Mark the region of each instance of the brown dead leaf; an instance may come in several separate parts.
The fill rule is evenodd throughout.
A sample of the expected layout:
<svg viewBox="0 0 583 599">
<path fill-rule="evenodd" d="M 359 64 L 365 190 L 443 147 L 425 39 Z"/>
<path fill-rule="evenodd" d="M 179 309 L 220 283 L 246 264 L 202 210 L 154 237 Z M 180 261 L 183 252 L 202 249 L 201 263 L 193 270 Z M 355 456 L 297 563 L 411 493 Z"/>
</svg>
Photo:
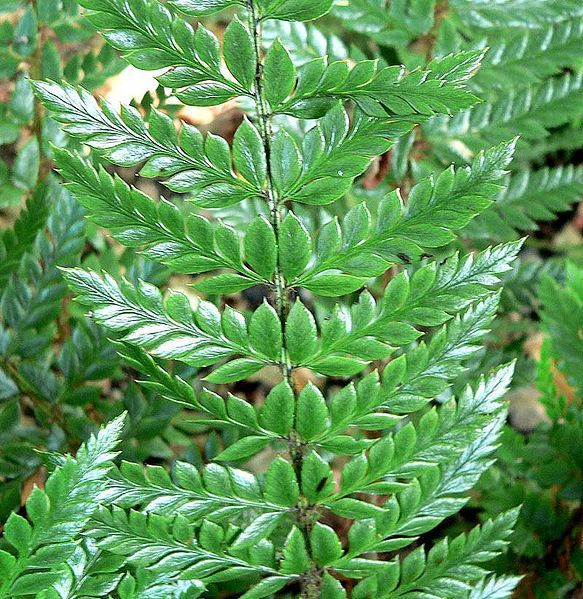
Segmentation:
<svg viewBox="0 0 583 599">
<path fill-rule="evenodd" d="M 553 381 L 558 394 L 565 397 L 568 403 L 578 401 L 578 397 L 575 388 L 570 385 L 566 377 L 557 367 L 554 360 L 551 369 L 553 376 Z M 544 334 L 540 332 L 529 337 L 523 345 L 525 354 L 538 363 L 541 357 L 541 350 L 544 339 Z"/>
<path fill-rule="evenodd" d="M 22 486 L 21 493 L 21 498 L 20 505 L 24 506 L 28 498 L 32 492 L 35 487 L 44 488 L 47 476 L 46 469 L 43 467 L 41 467 L 25 480 Z"/>
<path fill-rule="evenodd" d="M 295 370 L 294 377 L 296 385 L 297 390 L 300 391 L 310 382 L 317 387 L 321 388 L 324 382 L 322 378 L 317 376 L 313 371 L 307 368 L 299 368 Z"/>
</svg>

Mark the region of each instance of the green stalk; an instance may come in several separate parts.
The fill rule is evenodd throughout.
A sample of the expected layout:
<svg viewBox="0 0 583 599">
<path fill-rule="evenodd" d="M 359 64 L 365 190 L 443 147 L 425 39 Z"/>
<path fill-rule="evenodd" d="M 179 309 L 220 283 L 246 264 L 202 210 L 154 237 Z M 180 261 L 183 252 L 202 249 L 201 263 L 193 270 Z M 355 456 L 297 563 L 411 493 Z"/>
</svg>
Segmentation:
<svg viewBox="0 0 583 599">
<path fill-rule="evenodd" d="M 277 248 L 279 243 L 282 215 L 281 209 L 282 201 L 278 196 L 273 183 L 271 156 L 272 123 L 263 88 L 262 33 L 262 24 L 253 0 L 248 0 L 249 24 L 253 37 L 257 68 L 255 77 L 254 94 L 259 131 L 263 143 L 267 167 L 267 184 L 265 196 L 270 212 L 270 221 L 275 233 Z M 288 288 L 281 266 L 278 251 L 273 282 L 275 307 L 281 323 L 282 331 L 285 331 L 286 319 L 289 308 Z M 319 599 L 321 578 L 314 563 L 310 571 L 301 581 L 301 598 L 306 599 Z M 300 487 L 303 462 L 303 450 L 296 433 L 292 430 L 290 434 L 289 452 Z M 305 536 L 308 547 L 312 523 L 312 512 L 307 509 L 308 501 L 300 495 L 297 521 Z M 297 396 L 297 392 L 292 367 L 288 360 L 284 335 L 280 366 L 284 377 Z"/>
</svg>

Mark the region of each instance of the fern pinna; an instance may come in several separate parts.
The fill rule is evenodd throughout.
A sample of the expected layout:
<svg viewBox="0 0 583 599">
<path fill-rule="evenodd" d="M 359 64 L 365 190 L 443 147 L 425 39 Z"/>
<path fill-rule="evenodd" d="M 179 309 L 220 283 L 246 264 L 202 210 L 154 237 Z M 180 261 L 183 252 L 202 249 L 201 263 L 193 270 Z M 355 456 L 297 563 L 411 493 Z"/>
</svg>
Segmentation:
<svg viewBox="0 0 583 599">
<path fill-rule="evenodd" d="M 33 493 L 27 505 L 32 524 L 17 516 L 6 530 L 0 597 L 198 597 L 224 589 L 240 597 L 299 596 L 307 598 L 508 597 L 517 579 L 490 577 L 485 564 L 504 548 L 517 514 L 509 511 L 454 539 L 419 539 L 464 506 L 467 493 L 490 463 L 505 416 L 503 397 L 512 376 L 512 365 L 503 366 L 474 382 L 457 398 L 435 405 L 477 350 L 498 308 L 500 275 L 509 270 L 521 246 L 517 241 L 470 255 L 451 254 L 442 261 L 426 257 L 447 246 L 475 215 L 489 208 L 513 156 L 514 140 L 477 154 L 469 167 L 448 169 L 413 186 L 405 198 L 395 189 L 373 210 L 359 203 L 341 219 L 331 218 L 323 207 L 341 199 L 374 159 L 417 124 L 470 107 L 478 100 L 465 86 L 483 56 L 481 49 L 449 55 L 410 73 L 369 59 L 352 62 L 314 58 L 298 68 L 279 39 L 264 45 L 261 32 L 267 20 L 308 21 L 328 13 L 332 0 L 176 0 L 171 8 L 154 0 L 84 0 L 89 19 L 134 67 L 167 70 L 157 79 L 187 105 L 212 106 L 240 97 L 249 114 L 235 133 L 232 147 L 222 138 L 182 123 L 178 132 L 168 115 L 153 109 L 146 118 L 127 105 L 119 113 L 83 90 L 47 81 L 34 86 L 52 117 L 97 155 L 118 166 L 141 165 L 142 176 L 159 178 L 170 191 L 187 195 L 190 203 L 153 200 L 80 155 L 55 148 L 55 158 L 69 190 L 87 210 L 90 219 L 111 231 L 112 237 L 181 273 L 197 276 L 196 287 L 215 301 L 199 300 L 194 307 L 184 294 L 117 280 L 107 274 L 75 268 L 65 275 L 77 298 L 116 341 L 121 356 L 138 372 L 141 384 L 200 413 L 199 423 L 229 430 L 224 450 L 200 471 L 186 462 L 177 462 L 172 470 L 123 462 L 115 468 L 96 459 L 91 480 L 108 482 L 74 489 L 95 508 L 83 513 L 83 525 L 67 528 L 59 538 L 44 517 L 76 478 L 65 461 L 43 494 Z M 277 366 L 282 376 L 259 407 L 222 390 L 268 366 Z M 258 285 L 268 288 L 268 299 L 248 317 L 227 305 L 217 308 L 219 297 Z M 207 211 L 256 204 L 260 212 L 240 231 Z M 195 29 L 188 21 L 229 8 L 237 10 L 221 41 L 200 23 Z M 295 372 L 300 367 L 345 381 L 327 396 L 313 383 L 300 387 Z M 165 360 L 177 360 L 201 369 L 202 386 L 197 390 L 167 369 Z M 271 459 L 265 473 L 241 467 L 264 450 Z M 363 289 L 371 279 L 384 274 L 385 288 L 374 295 Z M 320 297 L 342 298 L 330 312 Z"/>
</svg>

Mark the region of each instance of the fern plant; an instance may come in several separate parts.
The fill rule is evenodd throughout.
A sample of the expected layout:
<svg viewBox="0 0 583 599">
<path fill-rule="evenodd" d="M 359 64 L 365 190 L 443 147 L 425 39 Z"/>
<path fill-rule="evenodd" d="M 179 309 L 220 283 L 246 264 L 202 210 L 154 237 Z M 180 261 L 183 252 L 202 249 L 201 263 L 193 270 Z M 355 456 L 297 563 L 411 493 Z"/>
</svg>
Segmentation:
<svg viewBox="0 0 583 599">
<path fill-rule="evenodd" d="M 583 459 L 581 444 L 583 437 L 581 359 L 583 344 L 580 333 L 583 316 L 583 282 L 581 269 L 569 263 L 564 285 L 547 276 L 543 278 L 540 295 L 542 303 L 541 313 L 545 337 L 538 366 L 537 385 L 546 418 L 526 437 L 508 428 L 503 434 L 499 465 L 486 474 L 478 486 L 480 500 L 475 504 L 486 515 L 523 504 L 522 512 L 511 540 L 510 550 L 499 566 L 508 568 L 508 562 L 528 573 L 519 596 L 568 597 L 580 591 L 583 581 L 582 553 L 578 540 L 581 530 L 580 520 Z"/>
<path fill-rule="evenodd" d="M 0 591 L 4 597 L 34 596 L 55 597 L 84 595 L 71 595 L 72 585 L 66 586 L 68 563 L 79 563 L 78 554 L 84 550 L 77 539 L 96 509 L 96 505 L 106 485 L 106 474 L 116 453 L 113 451 L 119 440 L 123 423 L 123 416 L 110 423 L 80 448 L 75 459 L 68 457 L 60 459 L 44 490 L 36 486 L 27 499 L 26 506 L 30 522 L 16 513 L 12 513 L 4 528 L 2 540 L 8 550 L 0 549 L 0 563 L 2 567 L 2 584 Z M 113 579 L 116 583 L 121 576 L 116 575 Z M 101 586 L 107 577 L 102 575 Z M 78 590 L 82 592 L 82 584 Z"/>
<path fill-rule="evenodd" d="M 140 281 L 135 283 L 85 268 L 66 269 L 66 277 L 78 300 L 116 342 L 121 357 L 139 373 L 140 384 L 200 414 L 195 423 L 229 430 L 223 450 L 201 470 L 180 461 L 171 470 L 124 461 L 88 492 L 74 475 L 62 477 L 69 460 L 49 479 L 47 497 L 35 492 L 26 508 L 37 532 L 17 516 L 5 532 L 0 597 L 41 596 L 197 597 L 225 589 L 247 599 L 289 594 L 308 598 L 375 597 L 507 597 L 518 579 L 489 577 L 487 563 L 504 549 L 518 513 L 513 509 L 453 539 L 422 538 L 467 503 L 467 492 L 491 463 L 506 412 L 503 400 L 514 365 L 501 366 L 472 382 L 456 399 L 434 405 L 474 356 L 498 308 L 500 277 L 511 268 L 522 243 L 512 242 L 467 255 L 452 252 L 440 262 L 427 255 L 451 243 L 472 218 L 490 206 L 513 156 L 515 141 L 507 141 L 476 155 L 472 163 L 419 181 L 406 195 L 388 193 L 373 211 L 362 202 L 338 220 L 323 209 L 340 199 L 371 163 L 420 122 L 467 109 L 477 101 L 466 85 L 483 55 L 481 49 L 449 55 L 412 71 L 366 59 L 353 62 L 316 57 L 298 68 L 279 38 L 264 47 L 262 33 L 265 21 L 306 22 L 328 13 L 332 0 L 177 0 L 172 7 L 153 1 L 84 0 L 91 21 L 130 63 L 142 69 L 166 69 L 158 80 L 186 104 L 206 107 L 242 97 L 249 113 L 235 133 L 233 144 L 183 123 L 178 131 L 169 115 L 154 109 L 146 116 L 126 105 L 119 112 L 82 89 L 41 80 L 33 86 L 54 120 L 100 157 L 118 166 L 141 165 L 142 176 L 159 178 L 170 191 L 188 195 L 190 204 L 155 201 L 70 149 L 54 149 L 54 157 L 72 195 L 85 207 L 88 217 L 121 242 L 177 272 L 196 276 L 196 288 L 210 298 L 192 303 L 187 296 Z M 49 484 L 65 497 L 70 492 L 97 509 L 80 513 L 56 544 Z M 228 386 L 271 366 L 281 375 L 260 406 L 229 393 Z M 221 301 L 226 295 L 258 285 L 268 289 L 266 301 L 248 316 Z M 230 7 L 237 10 L 221 41 L 202 24 L 193 29 L 187 17 L 201 17 Z M 260 213 L 239 230 L 208 212 L 256 203 Z M 302 367 L 343 382 L 326 396 L 316 384 L 301 385 L 296 372 Z M 165 359 L 202 369 L 202 381 L 195 387 L 162 366 Z M 386 287 L 374 295 L 365 289 L 368 280 L 388 272 Z M 339 299 L 329 313 L 315 315 L 317 296 Z M 91 481 L 104 478 L 100 459 L 93 458 L 87 475 Z M 243 468 L 260 454 L 270 461 L 266 469 Z M 310 214 L 321 221 L 317 230 L 305 226 Z"/>
<path fill-rule="evenodd" d="M 555 407 L 537 405 L 540 393 L 535 382 L 545 367 L 526 356 L 525 349 L 548 329 L 538 316 L 542 298 L 546 312 L 557 315 L 548 325 L 555 343 L 564 349 L 572 344 L 571 373 L 581 366 L 573 336 L 578 326 L 572 284 L 568 283 L 569 293 L 559 291 L 566 277 L 568 259 L 581 266 L 580 227 L 576 226 L 575 210 L 583 195 L 581 112 L 583 93 L 581 74 L 582 13 L 580 4 L 553 0 L 527 3 L 511 0 L 493 3 L 452 0 L 436 3 L 434 11 L 428 9 L 429 3 L 402 2 L 383 0 L 337 1 L 334 11 L 344 26 L 353 30 L 355 48 L 345 48 L 345 55 L 356 56 L 358 52 L 390 60 L 394 52 L 409 67 L 456 52 L 484 48 L 483 64 L 467 84 L 483 101 L 449 118 L 438 115 L 396 143 L 376 177 L 351 189 L 356 198 L 373 201 L 400 182 L 411 185 L 444 162 L 469 163 L 479 150 L 513 135 L 521 136 L 504 185 L 492 205 L 466 226 L 459 237 L 464 245 L 472 247 L 513 239 L 528 231 L 527 249 L 505 281 L 500 313 L 489 341 L 488 349 L 475 359 L 458 385 L 490 365 L 517 357 L 515 416 L 520 410 L 521 399 L 528 400 L 529 414 L 547 414 L 552 422 L 531 431 L 530 426 L 516 427 L 518 418 L 512 418 L 503 434 L 498 467 L 487 474 L 479 485 L 480 494 L 472 505 L 486 515 L 525 504 L 508 554 L 498 571 L 515 572 L 517 563 L 526 577 L 516 596 L 563 597 L 580 591 L 580 557 L 571 536 L 578 530 L 572 510 L 579 506 L 580 405 L 576 397 L 565 413 Z M 555 396 L 546 388 L 542 398 Z"/>
<path fill-rule="evenodd" d="M 356 0 L 349 2 L 337 2 L 334 11 L 344 25 L 361 35 L 357 42 L 367 55 L 376 54 L 382 59 L 386 52 L 379 53 L 374 47 L 379 44 L 396 52 L 402 62 L 410 67 L 416 67 L 428 58 L 439 59 L 453 52 L 484 49 L 485 53 L 481 67 L 468 83 L 469 88 L 484 101 L 457 113 L 453 119 L 439 116 L 422 125 L 412 138 L 397 146 L 392 166 L 400 165 L 397 181 L 409 173 L 415 179 L 444 161 L 470 162 L 475 152 L 515 135 L 521 136 L 506 188 L 494 204 L 469 226 L 466 232 L 472 240 L 506 240 L 518 238 L 519 232 L 535 230 L 538 223 L 554 219 L 558 213 L 569 209 L 583 194 L 583 171 L 575 158 L 569 165 L 570 157 L 561 156 L 551 162 L 560 163 L 550 168 L 541 168 L 546 156 L 576 150 L 582 146 L 580 123 L 583 94 L 580 63 L 583 12 L 577 2 L 546 0 L 526 3 L 510 0 L 491 6 L 473 0 L 438 3 L 390 2 L 386 0 Z M 355 50 L 345 49 L 345 55 L 356 54 Z"/>
<path fill-rule="evenodd" d="M 180 407 L 161 400 L 150 391 L 140 392 L 136 384 L 128 384 L 121 362 L 103 331 L 72 307 L 60 269 L 84 262 L 91 264 L 107 263 L 130 276 L 161 282 L 166 277 L 164 268 L 135 257 L 132 251 L 117 256 L 96 229 L 86 226 L 83 208 L 63 189 L 55 172 L 50 145 L 79 144 L 62 133 L 33 94 L 29 78 L 64 78 L 92 90 L 101 86 L 124 65 L 115 50 L 101 41 L 75 2 L 43 1 L 0 2 L 0 199 L 0 525 L 26 500 L 32 479 L 40 484 L 44 478 L 40 456 L 35 450 L 73 451 L 100 425 L 126 409 L 131 413 L 123 450 L 134 459 L 173 456 L 170 445 L 185 443 L 183 434 L 175 424 Z"/>
<path fill-rule="evenodd" d="M 0 240 L 0 520 L 4 522 L 10 513 L 26 496 L 26 480 L 37 475 L 42 464 L 34 449 L 68 450 L 77 447 L 95 427 L 77 406 L 100 394 L 93 381 L 113 375 L 116 367 L 115 354 L 102 333 L 82 317 L 73 323 L 76 348 L 67 336 L 67 312 L 64 303 L 67 287 L 57 267 L 77 265 L 84 248 L 86 235 L 82 208 L 57 182 L 48 153 L 50 142 L 63 143 L 64 137 L 54 122 L 46 118 L 41 104 L 34 96 L 28 79 L 42 77 L 67 78 L 93 89 L 99 86 L 123 64 L 112 49 L 102 44 L 81 16 L 79 8 L 74 2 L 0 2 L 0 73 L 2 92 L 0 103 L 0 210 L 2 221 Z M 90 367 L 89 353 L 100 358 L 100 367 Z"/>
</svg>

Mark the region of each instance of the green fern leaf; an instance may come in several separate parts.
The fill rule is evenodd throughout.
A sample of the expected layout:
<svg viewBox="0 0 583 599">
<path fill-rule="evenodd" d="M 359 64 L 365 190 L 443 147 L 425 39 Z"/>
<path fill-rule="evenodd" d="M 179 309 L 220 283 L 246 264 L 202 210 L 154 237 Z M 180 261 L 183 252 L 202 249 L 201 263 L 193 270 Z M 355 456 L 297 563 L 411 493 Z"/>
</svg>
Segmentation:
<svg viewBox="0 0 583 599">
<path fill-rule="evenodd" d="M 3 537 L 16 551 L 16 556 L 1 551 L 2 558 L 8 565 L 0 576 L 0 596 L 6 598 L 34 594 L 46 589 L 59 579 L 56 571 L 74 552 L 79 541 L 78 537 L 97 507 L 97 503 L 105 487 L 105 477 L 116 454 L 113 450 L 118 443 L 124 421 L 124 415 L 114 420 L 80 448 L 75 459 L 67 456 L 48 480 L 44 491 L 36 487 L 25 504 L 32 524 L 14 512 L 5 525 Z"/>
<path fill-rule="evenodd" d="M 151 110 L 147 126 L 137 110 L 125 106 L 119 116 L 107 102 L 103 102 L 100 107 L 88 92 L 50 82 L 36 82 L 35 87 L 36 92 L 67 132 L 103 154 L 110 162 L 122 166 L 131 166 L 145 163 L 140 172 L 144 177 L 162 177 L 169 188 L 176 192 L 196 192 L 199 204 L 213 207 L 208 203 L 219 190 L 223 197 L 230 196 L 230 202 L 235 203 L 262 193 L 265 176 L 250 176 L 251 182 L 236 177 L 233 169 L 231 152 L 225 141 L 210 133 L 205 140 L 197 128 L 184 123 L 179 136 L 176 132 L 172 120 L 162 112 Z M 236 156 L 247 154 L 257 165 L 263 160 L 262 151 L 255 148 L 258 134 L 252 125 L 246 122 L 241 126 L 235 149 L 235 163 L 239 168 L 242 162 Z M 62 169 L 66 167 L 66 156 L 60 151 Z M 246 170 L 243 175 L 249 176 Z"/>
<path fill-rule="evenodd" d="M 27 208 L 21 212 L 12 229 L 5 229 L 0 238 L 0 286 L 4 287 L 10 275 L 17 267 L 24 255 L 32 250 L 36 239 L 39 233 L 44 227 L 49 214 L 50 202 L 47 197 L 51 193 L 47 187 L 39 187 L 27 203 Z"/>
<path fill-rule="evenodd" d="M 249 355 L 248 368 L 257 371 L 271 360 L 259 352 L 241 344 L 239 339 L 225 332 L 220 314 L 215 306 L 209 302 L 200 302 L 195 312 L 185 295 L 173 293 L 164 301 L 157 288 L 142 281 L 136 289 L 125 281 L 119 286 L 110 275 L 100 276 L 94 272 L 77 269 L 66 270 L 67 281 L 77 293 L 79 301 L 92 309 L 93 317 L 111 331 L 124 334 L 125 341 L 141 346 L 154 355 L 168 359 L 179 359 L 191 365 L 200 366 L 210 365 L 238 354 Z"/>
<path fill-rule="evenodd" d="M 71 192 L 89 211 L 88 216 L 99 225 L 110 227 L 114 237 L 127 246 L 144 248 L 144 256 L 171 267 L 180 272 L 195 274 L 226 268 L 238 272 L 214 279 L 216 285 L 228 292 L 242 290 L 264 281 L 265 277 L 249 268 L 243 262 L 239 238 L 234 229 L 220 222 L 211 223 L 204 217 L 197 215 L 186 216 L 172 203 L 164 200 L 158 204 L 141 192 L 129 186 L 120 179 L 112 177 L 103 170 L 95 171 L 87 161 L 64 151 L 57 152 L 62 174 L 69 179 L 68 187 Z"/>
<path fill-rule="evenodd" d="M 96 2 L 84 2 L 79 3 L 89 9 L 88 18 L 97 27 L 103 31 L 103 35 L 114 48 L 122 52 L 126 60 L 139 69 L 154 70 L 171 67 L 173 69 L 158 77 L 162 84 L 175 89 L 186 88 L 181 94 L 182 99 L 192 98 L 198 92 L 201 105 L 211 105 L 225 101 L 235 96 L 248 94 L 250 89 L 224 76 L 220 69 L 220 51 L 216 36 L 202 26 L 195 31 L 187 22 L 171 12 L 167 7 L 154 0 L 142 0 L 133 4 L 121 4 L 112 0 L 100 0 Z"/>
<path fill-rule="evenodd" d="M 583 11 L 578 2 L 571 0 L 560 0 L 556 1 L 542 0 L 527 1 L 523 0 L 503 0 L 492 6 L 479 1 L 471 0 L 453 0 L 452 4 L 461 19 L 469 26 L 481 28 L 509 27 L 538 28 L 550 22 L 556 22 L 571 17 L 583 16 Z"/>
<path fill-rule="evenodd" d="M 406 596 L 416 593 L 424 597 L 437 597 L 454 598 L 471 595 L 473 584 L 484 576 L 485 570 L 479 565 L 492 559 L 503 550 L 519 513 L 515 510 L 500 515 L 494 520 L 489 520 L 480 527 L 476 527 L 467 535 L 461 535 L 453 539 L 441 540 L 426 553 L 423 547 L 412 551 L 400 564 L 400 581 L 394 579 L 394 588 L 383 594 L 384 588 L 380 596 L 388 598 Z"/>
<path fill-rule="evenodd" d="M 507 180 L 505 189 L 500 192 L 493 205 L 468 225 L 467 232 L 474 238 L 483 237 L 505 240 L 515 238 L 519 231 L 537 230 L 537 222 L 553 220 L 559 212 L 569 210 L 574 203 L 578 201 L 583 194 L 583 168 L 570 165 L 552 169 L 546 168 L 536 171 L 517 171 Z"/>
<path fill-rule="evenodd" d="M 240 577 L 258 575 L 268 576 L 278 574 L 273 563 L 265 563 L 260 552 L 249 550 L 244 553 L 235 549 L 230 550 L 222 528 L 207 526 L 208 532 L 203 529 L 194 538 L 194 531 L 191 525 L 181 516 L 167 518 L 154 514 L 146 515 L 136 511 L 127 512 L 115 507 L 110 511 L 101 509 L 91 523 L 89 534 L 97 540 L 99 546 L 117 555 L 125 555 L 132 564 L 148 567 L 151 572 L 162 575 L 169 574 L 176 577 L 193 581 L 197 587 L 201 581 L 229 581 Z M 291 575 L 284 577 L 285 582 L 292 580 L 297 576 Z"/>
<path fill-rule="evenodd" d="M 18 355 L 29 343 L 33 348 L 36 343 L 38 352 L 48 341 L 47 337 L 39 334 L 33 343 L 33 336 L 52 324 L 60 309 L 61 301 L 68 290 L 58 267 L 74 266 L 78 261 L 83 247 L 84 224 L 82 218 L 82 210 L 65 191 L 52 181 L 44 191 L 39 192 L 44 202 L 52 202 L 51 212 L 46 223 L 46 231 L 42 234 L 35 232 L 36 241 L 35 246 L 22 256 L 19 266 L 13 273 L 2 293 L 2 315 L 6 325 L 14 338 L 12 353 Z M 30 354 L 30 348 L 24 354 Z"/>
<path fill-rule="evenodd" d="M 472 87 L 481 93 L 488 92 L 493 85 L 501 89 L 518 88 L 537 82 L 549 76 L 559 74 L 562 68 L 575 66 L 583 34 L 583 19 L 577 18 L 562 22 L 552 23 L 540 30 L 529 30 L 517 35 L 504 36 L 501 40 L 491 39 L 492 43 L 486 42 L 489 49 L 485 56 L 481 67 L 471 82 Z"/>
<path fill-rule="evenodd" d="M 547 275 L 541 280 L 540 295 L 543 306 L 541 313 L 542 318 L 549 335 L 552 354 L 559 359 L 560 368 L 568 375 L 579 389 L 583 389 L 583 379 L 580 366 L 581 352 L 583 348 L 583 340 L 580 335 L 583 325 L 583 279 L 581 271 L 570 263 L 567 268 L 567 281 L 564 287 Z"/>
<path fill-rule="evenodd" d="M 120 469 L 111 473 L 108 488 L 103 497 L 106 502 L 128 508 L 141 506 L 144 511 L 170 516 L 180 514 L 192 522 L 196 522 L 204 517 L 211 521 L 221 523 L 239 515 L 243 523 L 250 512 L 270 514 L 276 520 L 289 511 L 285 505 L 269 501 L 264 495 L 257 479 L 246 471 L 210 464 L 201 474 L 191 465 L 181 462 L 176 463 L 173 471 L 174 482 L 163 468 L 151 466 L 144 471 L 142 467 L 128 462 L 122 462 Z"/>
<path fill-rule="evenodd" d="M 393 428 L 396 421 L 394 414 L 406 414 L 423 409 L 432 398 L 441 394 L 447 389 L 453 379 L 463 371 L 463 365 L 478 349 L 477 343 L 485 335 L 498 307 L 498 295 L 492 295 L 483 301 L 471 307 L 457 317 L 448 325 L 441 328 L 428 343 L 424 341 L 389 363 L 383 373 L 381 382 L 376 374 L 369 375 L 356 386 L 350 385 L 330 399 L 331 424 L 325 432 L 314 441 L 326 449 L 339 453 L 356 453 L 363 448 L 352 437 L 341 434 L 349 427 L 372 430 L 384 430 Z"/>
<path fill-rule="evenodd" d="M 370 295 L 366 292 L 360 296 L 360 302 L 353 307 L 351 325 L 341 310 L 337 309 L 322 329 L 322 343 L 320 348 L 299 360 L 298 365 L 306 366 L 324 374 L 346 376 L 360 371 L 368 361 L 387 357 L 394 347 L 406 345 L 421 336 L 416 327 L 423 326 L 438 326 L 449 320 L 452 314 L 467 307 L 477 297 L 490 294 L 489 287 L 498 283 L 497 275 L 508 271 L 520 248 L 520 243 L 501 246 L 461 261 L 458 256 L 451 257 L 438 271 L 433 263 L 418 270 L 411 279 L 404 273 L 398 274 L 387 287 L 379 309 Z"/>
<path fill-rule="evenodd" d="M 375 61 L 360 61 L 351 70 L 346 62 L 340 61 L 327 64 L 324 59 L 315 59 L 298 70 L 298 80 L 293 95 L 288 99 L 271 107 L 274 113 L 286 114 L 302 118 L 317 118 L 322 116 L 335 105 L 337 99 L 353 99 L 367 116 L 381 118 L 396 117 L 400 120 L 424 120 L 435 114 L 450 114 L 471 106 L 477 102 L 477 98 L 466 90 L 462 82 L 455 78 L 449 82 L 447 77 L 433 76 L 430 63 L 427 71 L 420 71 L 404 74 L 401 67 L 382 67 Z M 468 56 L 464 53 L 456 58 L 461 64 L 466 62 Z M 442 65 L 437 62 L 437 72 L 442 76 Z"/>
<path fill-rule="evenodd" d="M 548 130 L 564 124 L 580 114 L 583 95 L 583 77 L 580 73 L 572 74 L 568 73 L 558 77 L 550 78 L 539 84 L 532 85 L 524 89 L 506 91 L 495 102 L 482 104 L 456 115 L 450 123 L 437 119 L 427 125 L 426 131 L 431 140 L 435 140 L 436 146 L 447 145 L 447 138 L 463 142 L 472 151 L 483 148 L 518 134 L 528 140 L 541 139 L 548 135 Z M 446 141 L 437 138 L 445 135 Z"/>
<path fill-rule="evenodd" d="M 453 492 L 452 481 L 462 486 L 460 493 L 468 489 L 467 482 L 457 471 L 448 469 L 452 463 L 468 465 L 464 454 L 472 444 L 484 441 L 475 433 L 495 418 L 498 422 L 502 408 L 501 399 L 506 392 L 513 372 L 513 367 L 505 367 L 494 373 L 478 385 L 475 390 L 468 388 L 457 403 L 453 402 L 444 405 L 439 410 L 426 412 L 416 427 L 407 425 L 392 436 L 388 436 L 372 445 L 367 455 L 357 456 L 344 467 L 339 491 L 324 501 L 325 505 L 335 512 L 347 515 L 344 510 L 352 508 L 345 498 L 353 494 L 395 494 L 406 493 L 408 488 L 403 482 L 419 477 L 426 477 L 434 474 L 433 466 L 438 463 L 443 469 L 443 478 L 452 477 L 448 482 L 435 480 L 437 486 L 433 491 L 443 493 L 444 487 Z M 480 450 L 484 456 L 491 448 L 481 446 Z"/>
<path fill-rule="evenodd" d="M 340 295 L 358 289 L 368 278 L 382 273 L 392 264 L 419 260 L 423 253 L 445 245 L 455 238 L 454 232 L 465 226 L 474 216 L 487 208 L 491 203 L 491 199 L 500 187 L 505 168 L 512 159 L 514 142 L 503 144 L 477 156 L 469 168 L 455 169 L 451 168 L 443 172 L 435 179 L 425 179 L 411 189 L 406 207 L 398 191 L 392 192 L 382 200 L 377 210 L 376 221 L 373 227 L 372 218 L 365 203 L 358 205 L 346 215 L 341 226 L 334 220 L 322 227 L 316 246 L 316 260 L 314 265 L 305 272 L 298 272 L 296 277 L 289 275 L 293 284 L 323 295 Z M 338 270 L 351 276 L 332 278 Z M 455 214 L 449 209 L 455 201 Z"/>
<path fill-rule="evenodd" d="M 427 62 L 414 56 L 416 35 L 431 32 L 435 15 L 424 6 L 361 0 L 335 8 L 361 32 L 371 26 L 378 43 L 391 45 L 409 69 L 370 58 L 296 22 L 318 19 L 332 9 L 333 0 L 178 0 L 166 4 L 153 0 L 82 0 L 91 21 L 134 67 L 165 71 L 156 78 L 184 104 L 213 107 L 240 96 L 245 117 L 231 141 L 182 124 L 179 128 L 165 111 L 165 91 L 158 110 L 114 109 L 80 89 L 39 81 L 35 90 L 62 129 L 114 165 L 141 166 L 141 175 L 158 179 L 174 194 L 185 193 L 198 210 L 218 210 L 218 218 L 184 208 L 179 198 L 157 202 L 71 152 L 53 151 L 69 188 L 97 225 L 107 228 L 118 241 L 179 273 L 207 276 L 192 282 L 210 301 L 161 290 L 130 272 L 127 280 L 81 268 L 67 269 L 65 275 L 78 300 L 113 340 L 124 363 L 139 372 L 144 395 L 181 404 L 181 431 L 221 429 L 211 435 L 204 467 L 177 462 L 172 469 L 122 462 L 118 468 L 104 467 L 95 509 L 83 516 L 83 545 L 77 528 L 56 570 L 44 568 L 45 585 L 77 591 L 79 575 L 99 583 L 91 568 L 91 554 L 113 560 L 101 580 L 120 599 L 201 596 L 228 588 L 248 599 L 293 593 L 309 598 L 347 598 L 345 579 L 356 579 L 350 596 L 469 596 L 473 591 L 503 593 L 512 581 L 489 579 L 485 563 L 503 548 L 516 514 L 506 515 L 459 538 L 399 554 L 466 504 L 468 491 L 492 462 L 506 414 L 504 400 L 513 366 L 500 368 L 453 397 L 458 377 L 475 357 L 499 304 L 500 277 L 511 269 L 522 244 L 518 241 L 465 256 L 443 249 L 438 259 L 429 253 L 452 244 L 475 216 L 500 209 L 495 203 L 513 156 L 515 141 L 477 152 L 518 133 L 536 141 L 567 120 L 563 113 L 575 106 L 580 77 L 570 73 L 520 90 L 504 91 L 494 113 L 490 103 L 477 107 L 470 82 L 485 53 L 480 49 L 464 49 Z M 407 201 L 392 191 L 373 209 L 351 196 L 355 180 L 392 147 L 395 174 L 405 178 L 419 123 L 435 157 L 454 149 L 472 163 L 408 185 Z M 258 406 L 221 387 L 251 376 L 269 365 L 281 374 Z M 324 376 L 348 378 L 374 365 L 384 361 L 383 374 L 375 370 L 330 393 L 312 382 L 298 387 L 296 371 L 304 367 Z M 265 300 L 247 314 L 231 308 L 221 295 L 266 285 Z M 173 9 L 191 18 L 235 9 L 221 40 L 203 26 L 194 28 Z M 394 265 L 394 271 L 357 296 L 349 296 Z M 494 19 L 494 13 L 474 4 L 470 18 Z M 201 369 L 202 386 L 190 380 L 191 370 L 164 359 Z M 349 519 L 344 539 L 327 523 Z M 558 30 L 548 47 L 569 47 L 567 39 Z M 537 17 L 540 25 L 557 12 L 545 6 Z M 315 296 L 343 298 L 333 309 Z M 517 18 L 528 21 L 531 12 L 522 5 Z M 332 48 L 331 61 L 313 48 Z M 263 37 L 266 20 L 276 21 L 267 37 Z M 268 456 L 262 473 L 251 466 Z"/>
</svg>

